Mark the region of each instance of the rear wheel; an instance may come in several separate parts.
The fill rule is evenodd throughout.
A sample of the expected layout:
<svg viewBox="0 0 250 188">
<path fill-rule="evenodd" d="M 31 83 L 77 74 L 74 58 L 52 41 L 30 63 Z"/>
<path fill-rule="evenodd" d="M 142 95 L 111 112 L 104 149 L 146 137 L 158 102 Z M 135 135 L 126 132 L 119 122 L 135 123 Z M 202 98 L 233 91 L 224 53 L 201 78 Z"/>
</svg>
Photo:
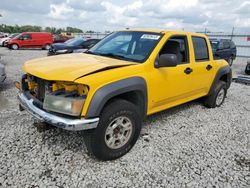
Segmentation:
<svg viewBox="0 0 250 188">
<path fill-rule="evenodd" d="M 14 51 L 15 50 L 19 49 L 19 46 L 16 44 L 12 44 L 11 47 Z"/>
<path fill-rule="evenodd" d="M 250 75 L 250 62 L 248 63 L 247 64 L 245 69 L 245 73 L 248 75 Z"/>
<path fill-rule="evenodd" d="M 49 50 L 51 45 L 50 44 L 46 44 L 44 48 L 45 50 Z"/>
<path fill-rule="evenodd" d="M 107 105 L 102 112 L 100 117 L 100 121 L 98 126 L 96 129 L 87 131 L 84 136 L 85 141 L 88 151 L 92 153 L 95 157 L 101 160 L 113 160 L 118 158 L 126 154 L 133 147 L 137 140 L 140 134 L 142 118 L 140 118 L 140 114 L 137 107 L 132 103 L 125 100 L 115 100 Z"/>
<path fill-rule="evenodd" d="M 213 108 L 218 107 L 222 105 L 226 97 L 227 91 L 226 83 L 223 81 L 219 81 L 214 90 L 211 94 L 204 99 L 204 104 L 206 107 Z"/>
</svg>

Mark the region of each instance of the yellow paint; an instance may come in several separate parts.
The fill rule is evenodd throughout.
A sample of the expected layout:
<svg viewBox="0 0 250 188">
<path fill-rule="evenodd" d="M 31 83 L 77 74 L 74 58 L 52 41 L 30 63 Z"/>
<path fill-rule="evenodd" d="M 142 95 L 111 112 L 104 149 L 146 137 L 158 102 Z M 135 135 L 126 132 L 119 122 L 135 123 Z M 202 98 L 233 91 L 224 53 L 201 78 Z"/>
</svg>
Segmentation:
<svg viewBox="0 0 250 188">
<path fill-rule="evenodd" d="M 87 93 L 87 97 L 82 112 L 82 116 L 85 116 L 89 105 L 93 96 L 98 89 L 110 83 L 130 77 L 137 76 L 144 78 L 147 84 L 148 96 L 148 104 L 147 111 L 148 115 L 189 101 L 207 95 L 218 69 L 223 66 L 227 65 L 226 61 L 222 60 L 213 60 L 213 57 L 209 40 L 205 35 L 201 34 L 187 32 L 177 31 L 145 30 L 136 30 L 139 31 L 145 31 L 156 32 L 164 34 L 162 38 L 149 57 L 144 63 L 137 63 L 87 54 L 75 54 L 55 56 L 28 61 L 23 67 L 24 71 L 32 75 L 48 80 L 56 81 L 56 85 L 53 85 L 53 91 L 61 87 L 65 87 L 65 82 L 78 84 L 78 87 L 82 86 L 84 93 Z M 169 38 L 175 35 L 186 35 L 188 39 L 190 63 L 179 65 L 175 67 L 157 68 L 154 67 L 154 63 L 157 56 L 162 47 Z M 210 61 L 202 62 L 195 62 L 194 53 L 191 36 L 198 36 L 206 38 L 209 49 L 209 53 Z M 192 73 L 188 75 L 183 72 L 188 67 L 194 69 Z M 109 68 L 115 66 L 125 66 L 117 68 L 103 71 L 100 70 Z M 207 71 L 205 67 L 209 64 L 213 66 L 212 70 Z M 69 90 L 70 90 L 77 86 L 67 86 Z M 99 70 L 100 72 L 95 72 Z"/>
</svg>

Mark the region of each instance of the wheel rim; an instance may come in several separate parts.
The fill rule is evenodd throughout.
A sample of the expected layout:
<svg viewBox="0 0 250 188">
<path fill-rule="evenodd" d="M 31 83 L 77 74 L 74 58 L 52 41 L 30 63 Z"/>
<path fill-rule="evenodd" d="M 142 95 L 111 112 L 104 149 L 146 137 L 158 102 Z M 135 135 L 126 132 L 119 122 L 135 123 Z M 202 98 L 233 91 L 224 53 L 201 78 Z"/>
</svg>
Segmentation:
<svg viewBox="0 0 250 188">
<path fill-rule="evenodd" d="M 45 48 L 47 50 L 49 50 L 50 46 L 51 45 L 46 45 Z"/>
<path fill-rule="evenodd" d="M 221 105 L 224 99 L 225 94 L 225 90 L 223 89 L 221 89 L 218 94 L 216 100 L 216 104 L 217 106 Z"/>
<path fill-rule="evenodd" d="M 111 122 L 108 126 L 105 132 L 105 142 L 107 146 L 111 149 L 118 149 L 124 146 L 130 139 L 132 134 L 133 128 L 133 127 L 132 123 L 130 119 L 124 116 L 120 117 L 118 117 Z"/>
<path fill-rule="evenodd" d="M 18 47 L 15 43 L 12 47 L 14 50 L 18 49 Z"/>
</svg>

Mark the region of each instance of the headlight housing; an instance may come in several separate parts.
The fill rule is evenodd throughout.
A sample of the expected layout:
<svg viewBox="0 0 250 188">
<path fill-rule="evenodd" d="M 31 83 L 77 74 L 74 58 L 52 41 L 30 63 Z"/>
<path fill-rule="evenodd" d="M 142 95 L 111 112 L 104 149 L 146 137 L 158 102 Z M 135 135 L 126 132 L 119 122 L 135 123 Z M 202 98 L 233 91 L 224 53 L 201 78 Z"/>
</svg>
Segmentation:
<svg viewBox="0 0 250 188">
<path fill-rule="evenodd" d="M 69 97 L 65 95 L 54 95 L 47 93 L 46 92 L 43 106 L 43 108 L 46 110 L 60 113 L 73 116 L 80 116 L 82 110 L 86 97 Z"/>
</svg>

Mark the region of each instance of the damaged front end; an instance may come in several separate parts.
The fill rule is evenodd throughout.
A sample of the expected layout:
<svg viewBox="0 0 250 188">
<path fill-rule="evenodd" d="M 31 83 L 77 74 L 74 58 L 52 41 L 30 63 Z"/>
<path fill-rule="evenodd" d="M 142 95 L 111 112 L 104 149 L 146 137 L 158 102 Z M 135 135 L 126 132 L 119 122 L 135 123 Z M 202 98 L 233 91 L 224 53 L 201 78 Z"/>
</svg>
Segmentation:
<svg viewBox="0 0 250 188">
<path fill-rule="evenodd" d="M 100 118 L 87 119 L 81 118 L 81 113 L 89 90 L 88 86 L 84 85 L 77 84 L 73 82 L 53 81 L 47 81 L 31 75 L 25 74 L 22 78 L 20 85 L 20 92 L 18 97 L 20 102 L 21 107 L 25 109 L 29 112 L 35 117 L 50 124 L 57 126 L 57 127 L 69 130 L 84 130 L 89 129 L 96 128 Z"/>
</svg>

